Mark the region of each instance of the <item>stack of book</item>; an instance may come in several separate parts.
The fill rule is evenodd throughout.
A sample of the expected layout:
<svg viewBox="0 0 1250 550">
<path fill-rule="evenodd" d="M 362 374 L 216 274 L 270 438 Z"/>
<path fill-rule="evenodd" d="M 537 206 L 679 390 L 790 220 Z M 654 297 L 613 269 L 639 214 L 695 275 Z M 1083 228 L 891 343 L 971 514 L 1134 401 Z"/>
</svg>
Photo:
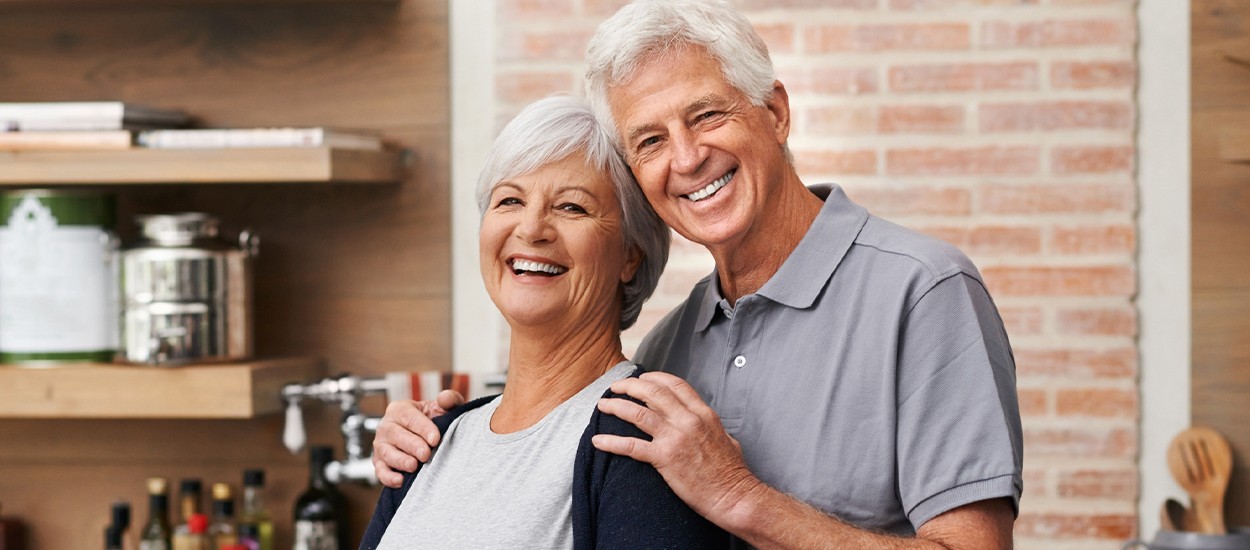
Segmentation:
<svg viewBox="0 0 1250 550">
<path fill-rule="evenodd" d="M 44 102 L 40 103 L 0 103 L 0 151 L 49 150 L 124 149 L 134 147 L 162 149 L 281 148 L 315 147 L 364 150 L 382 150 L 384 146 L 381 136 L 374 132 L 324 127 L 244 128 L 199 129 L 183 128 L 190 123 L 190 118 L 180 111 L 159 109 L 122 102 Z"/>
<path fill-rule="evenodd" d="M 134 131 L 143 129 L 183 127 L 189 123 L 189 117 L 180 111 L 161 109 L 115 101 L 102 102 L 34 102 L 0 103 L 0 150 L 71 150 L 94 149 L 124 149 L 133 146 Z"/>
</svg>

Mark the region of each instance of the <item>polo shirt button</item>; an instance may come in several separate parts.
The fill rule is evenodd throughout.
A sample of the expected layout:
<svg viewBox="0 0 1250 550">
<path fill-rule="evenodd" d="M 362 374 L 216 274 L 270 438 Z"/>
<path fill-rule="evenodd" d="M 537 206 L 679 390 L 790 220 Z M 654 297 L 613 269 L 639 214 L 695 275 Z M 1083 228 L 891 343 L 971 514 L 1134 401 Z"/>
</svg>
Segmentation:
<svg viewBox="0 0 1250 550">
<path fill-rule="evenodd" d="M 722 311 L 725 316 L 725 317 L 733 319 L 732 318 L 733 314 L 731 310 L 727 309 L 722 309 Z"/>
<path fill-rule="evenodd" d="M 741 355 L 734 358 L 734 364 L 737 368 L 741 368 L 745 366 L 746 362 L 746 358 Z"/>
</svg>

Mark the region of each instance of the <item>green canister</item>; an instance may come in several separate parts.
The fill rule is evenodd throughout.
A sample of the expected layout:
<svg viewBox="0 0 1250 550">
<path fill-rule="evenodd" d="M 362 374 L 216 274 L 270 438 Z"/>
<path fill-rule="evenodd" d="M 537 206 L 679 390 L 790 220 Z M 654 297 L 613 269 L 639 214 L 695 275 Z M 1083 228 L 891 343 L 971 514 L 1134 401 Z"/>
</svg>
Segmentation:
<svg viewBox="0 0 1250 550">
<path fill-rule="evenodd" d="M 0 193 L 0 362 L 39 366 L 59 363 L 112 360 L 119 343 L 118 241 L 113 232 L 116 215 L 114 198 L 109 194 L 64 190 L 19 190 Z"/>
</svg>

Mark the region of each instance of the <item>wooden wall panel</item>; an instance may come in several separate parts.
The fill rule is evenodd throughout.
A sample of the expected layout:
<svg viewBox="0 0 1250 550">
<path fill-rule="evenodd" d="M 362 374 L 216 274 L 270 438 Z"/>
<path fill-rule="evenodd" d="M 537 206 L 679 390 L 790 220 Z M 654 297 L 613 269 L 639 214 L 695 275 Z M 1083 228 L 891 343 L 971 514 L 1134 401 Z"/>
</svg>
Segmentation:
<svg viewBox="0 0 1250 550">
<path fill-rule="evenodd" d="M 1227 436 L 1233 446 L 1235 469 L 1226 504 L 1230 525 L 1250 525 L 1250 162 L 1230 162 L 1220 156 L 1220 139 L 1227 125 L 1244 121 L 1250 110 L 1250 66 L 1230 60 L 1229 56 L 1250 59 L 1250 4 L 1241 0 L 1192 0 L 1192 308 L 1193 320 L 1192 423 L 1211 426 Z"/>
<path fill-rule="evenodd" d="M 0 101 L 121 100 L 186 110 L 203 126 L 329 126 L 374 128 L 413 153 L 406 179 L 398 185 L 116 186 L 123 238 L 134 236 L 133 214 L 193 210 L 220 214 L 227 235 L 249 226 L 261 236 L 261 248 L 256 267 L 257 350 L 263 355 L 310 354 L 326 358 L 328 372 L 373 375 L 392 370 L 450 369 L 449 65 L 447 3 L 441 0 L 406 0 L 392 3 L 354 2 L 299 3 L 193 2 L 169 6 L 122 2 L 98 6 L 0 5 Z M 20 516 L 32 525 L 35 548 L 98 548 L 110 502 L 121 496 L 133 503 L 136 525 L 148 516 L 143 481 L 149 474 L 239 483 L 243 468 L 265 466 L 272 486 L 266 496 L 277 519 L 278 547 L 290 547 L 291 507 L 307 476 L 306 455 L 292 456 L 280 444 L 281 416 L 245 421 L 148 421 L 0 420 L 0 501 L 6 516 Z M 335 407 L 317 404 L 308 409 L 310 441 L 333 444 L 342 452 Z M 376 498 L 377 488 L 348 487 L 356 537 L 361 534 Z M 380 415 L 382 404 L 376 397 L 368 403 L 370 412 Z"/>
</svg>

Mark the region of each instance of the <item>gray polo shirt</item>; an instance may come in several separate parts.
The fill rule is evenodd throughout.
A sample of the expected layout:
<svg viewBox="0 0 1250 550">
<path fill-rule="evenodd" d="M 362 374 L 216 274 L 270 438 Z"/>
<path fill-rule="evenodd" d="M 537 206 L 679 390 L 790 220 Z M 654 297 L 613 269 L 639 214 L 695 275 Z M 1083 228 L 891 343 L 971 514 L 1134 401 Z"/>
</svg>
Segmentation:
<svg viewBox="0 0 1250 550">
<path fill-rule="evenodd" d="M 670 313 L 644 340 L 635 359 L 644 368 L 665 370 L 688 380 L 720 417 L 727 431 L 741 443 L 747 465 L 765 482 L 853 525 L 898 534 L 909 534 L 939 513 L 979 500 L 1009 496 L 1017 506 L 1022 487 L 1022 438 L 1015 386 L 1014 359 L 1000 318 L 975 266 L 955 247 L 872 216 L 835 185 L 811 188 L 826 201 L 818 217 L 779 271 L 755 294 L 744 296 L 732 307 L 721 297 L 715 271 L 696 285 L 686 302 Z"/>
</svg>

